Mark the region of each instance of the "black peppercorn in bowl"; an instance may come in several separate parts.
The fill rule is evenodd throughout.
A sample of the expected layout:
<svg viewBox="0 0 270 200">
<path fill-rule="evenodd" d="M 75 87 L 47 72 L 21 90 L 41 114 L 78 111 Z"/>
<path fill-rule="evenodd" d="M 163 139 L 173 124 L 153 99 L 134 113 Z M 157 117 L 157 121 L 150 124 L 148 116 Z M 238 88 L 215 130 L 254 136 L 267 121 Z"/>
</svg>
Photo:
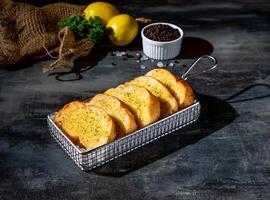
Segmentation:
<svg viewBox="0 0 270 200">
<path fill-rule="evenodd" d="M 149 57 L 153 59 L 160 60 L 165 60 L 172 59 L 179 55 L 181 47 L 183 35 L 183 30 L 179 27 L 175 25 L 168 23 L 159 22 L 157 23 L 153 23 L 148 25 L 143 28 L 141 32 L 143 49 L 144 54 Z"/>
</svg>

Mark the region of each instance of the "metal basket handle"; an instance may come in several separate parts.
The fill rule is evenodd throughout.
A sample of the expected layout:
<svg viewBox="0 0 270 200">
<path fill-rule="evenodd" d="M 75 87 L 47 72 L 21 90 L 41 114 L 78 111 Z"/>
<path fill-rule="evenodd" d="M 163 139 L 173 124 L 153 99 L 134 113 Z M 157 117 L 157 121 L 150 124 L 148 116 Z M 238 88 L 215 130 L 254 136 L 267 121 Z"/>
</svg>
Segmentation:
<svg viewBox="0 0 270 200">
<path fill-rule="evenodd" d="M 182 74 L 181 78 L 185 80 L 186 80 L 191 77 L 197 76 L 198 75 L 209 71 L 212 70 L 217 67 L 217 62 L 216 58 L 212 57 L 214 56 L 206 55 L 204 55 L 196 59 L 186 71 Z M 199 72 L 195 73 L 191 75 L 188 75 L 189 73 L 196 65 L 201 59 L 205 59 L 203 58 L 209 58 L 213 61 L 213 65 L 210 67 Z"/>
</svg>

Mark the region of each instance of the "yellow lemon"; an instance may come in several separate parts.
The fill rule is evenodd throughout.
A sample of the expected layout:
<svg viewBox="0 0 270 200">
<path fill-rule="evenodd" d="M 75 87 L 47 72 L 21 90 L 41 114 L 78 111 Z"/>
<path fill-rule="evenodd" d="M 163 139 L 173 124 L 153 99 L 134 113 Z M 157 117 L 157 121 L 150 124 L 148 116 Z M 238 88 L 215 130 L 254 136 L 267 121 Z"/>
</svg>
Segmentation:
<svg viewBox="0 0 270 200">
<path fill-rule="evenodd" d="M 84 16 L 86 20 L 89 20 L 90 17 L 95 17 L 95 16 L 100 18 L 103 24 L 106 25 L 111 18 L 120 13 L 118 9 L 118 8 L 111 4 L 106 2 L 96 2 L 89 4 L 84 10 Z"/>
<path fill-rule="evenodd" d="M 114 16 L 108 23 L 106 27 L 110 40 L 114 45 L 119 46 L 124 46 L 130 43 L 134 40 L 137 35 L 139 27 L 137 22 L 134 18 L 127 14 L 119 14 L 121 15 Z"/>
</svg>

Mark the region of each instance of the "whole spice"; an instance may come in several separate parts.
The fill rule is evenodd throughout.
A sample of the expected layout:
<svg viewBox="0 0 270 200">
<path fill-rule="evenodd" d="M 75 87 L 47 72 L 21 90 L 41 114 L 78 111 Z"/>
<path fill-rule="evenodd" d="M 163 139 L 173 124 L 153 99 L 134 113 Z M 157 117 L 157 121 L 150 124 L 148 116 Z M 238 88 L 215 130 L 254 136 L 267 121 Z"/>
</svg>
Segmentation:
<svg viewBox="0 0 270 200">
<path fill-rule="evenodd" d="M 180 37 L 180 33 L 179 30 L 172 27 L 168 25 L 164 24 L 157 24 L 149 27 L 144 30 L 144 35 L 148 38 L 155 41 L 164 42 L 171 41 L 176 39 Z"/>
</svg>

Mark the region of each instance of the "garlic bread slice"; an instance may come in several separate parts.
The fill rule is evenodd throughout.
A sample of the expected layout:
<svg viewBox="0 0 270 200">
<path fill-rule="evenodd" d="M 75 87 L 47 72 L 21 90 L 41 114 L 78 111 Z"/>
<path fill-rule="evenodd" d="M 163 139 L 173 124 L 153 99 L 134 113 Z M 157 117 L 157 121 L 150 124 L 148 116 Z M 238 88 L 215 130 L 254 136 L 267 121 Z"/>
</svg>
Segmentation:
<svg viewBox="0 0 270 200">
<path fill-rule="evenodd" d="M 161 104 L 161 113 L 160 118 L 163 118 L 168 116 L 178 111 L 178 104 L 175 98 L 167 88 L 160 82 L 154 78 L 149 76 L 140 76 L 129 82 L 131 84 L 132 84 L 144 87 L 148 90 L 155 96 L 158 98 Z"/>
<path fill-rule="evenodd" d="M 129 108 L 132 112 L 135 115 L 138 126 L 140 128 L 144 127 L 156 121 L 160 116 L 160 104 L 159 100 L 146 89 L 144 87 L 132 85 L 121 85 L 116 88 L 109 89 L 104 93 L 113 96 L 119 99 L 125 103 Z"/>
<path fill-rule="evenodd" d="M 172 94 L 173 94 L 177 101 L 179 106 L 179 109 L 182 109 L 194 103 L 195 99 L 195 95 L 192 89 L 186 81 L 177 76 L 173 74 L 169 71 L 165 69 L 154 69 L 150 71 L 146 74 L 146 75 L 154 78 L 158 80 L 169 89 Z"/>
<path fill-rule="evenodd" d="M 112 117 L 115 122 L 117 135 L 117 138 L 120 138 L 136 130 L 137 126 L 134 115 L 129 110 L 128 108 L 123 102 L 116 98 L 112 96 L 105 94 L 97 94 L 92 98 L 88 101 L 84 103 L 87 105 L 92 105 L 97 106 L 102 108 Z"/>
<path fill-rule="evenodd" d="M 61 109 L 56 115 L 55 120 L 69 137 L 73 140 L 75 137 L 75 143 L 82 147 L 86 149 L 91 148 L 95 148 L 108 143 L 114 140 L 116 135 L 115 126 L 113 119 L 101 108 L 94 106 L 87 106 L 81 102 L 76 101 L 68 104 Z"/>
</svg>

